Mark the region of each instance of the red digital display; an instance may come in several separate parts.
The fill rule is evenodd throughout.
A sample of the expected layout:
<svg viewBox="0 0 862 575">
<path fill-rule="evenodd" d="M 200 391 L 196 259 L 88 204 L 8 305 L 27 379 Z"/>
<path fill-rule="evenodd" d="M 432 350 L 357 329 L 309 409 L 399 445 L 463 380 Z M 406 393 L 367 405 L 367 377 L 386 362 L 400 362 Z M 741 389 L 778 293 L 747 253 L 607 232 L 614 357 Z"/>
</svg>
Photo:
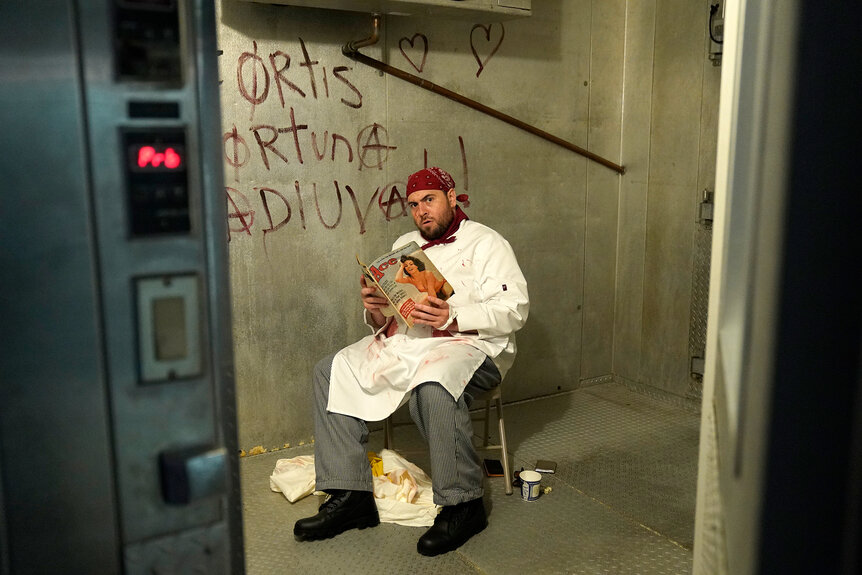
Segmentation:
<svg viewBox="0 0 862 575">
<path fill-rule="evenodd" d="M 185 169 L 184 150 L 182 146 L 174 145 L 161 145 L 135 144 L 130 147 L 129 153 L 132 169 L 137 172 L 156 171 L 177 171 Z"/>
</svg>

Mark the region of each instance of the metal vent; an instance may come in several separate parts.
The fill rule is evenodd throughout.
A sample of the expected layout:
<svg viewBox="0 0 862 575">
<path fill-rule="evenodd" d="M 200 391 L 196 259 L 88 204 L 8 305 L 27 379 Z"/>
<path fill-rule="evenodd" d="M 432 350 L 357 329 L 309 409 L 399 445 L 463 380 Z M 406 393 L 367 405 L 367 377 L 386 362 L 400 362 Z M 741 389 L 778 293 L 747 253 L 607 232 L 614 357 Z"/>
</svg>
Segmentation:
<svg viewBox="0 0 862 575">
<path fill-rule="evenodd" d="M 502 20 L 530 16 L 532 0 L 242 0 L 248 2 L 286 5 L 313 8 L 320 8 L 389 15 L 435 17 L 463 19 Z"/>
</svg>

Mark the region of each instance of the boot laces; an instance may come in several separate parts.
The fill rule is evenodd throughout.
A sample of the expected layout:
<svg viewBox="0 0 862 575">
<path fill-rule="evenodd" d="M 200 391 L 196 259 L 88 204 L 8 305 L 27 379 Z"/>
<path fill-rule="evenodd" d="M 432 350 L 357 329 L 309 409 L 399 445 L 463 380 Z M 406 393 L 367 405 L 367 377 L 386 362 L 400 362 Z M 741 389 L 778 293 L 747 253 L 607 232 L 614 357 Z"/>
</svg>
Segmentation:
<svg viewBox="0 0 862 575">
<path fill-rule="evenodd" d="M 319 506 L 319 511 L 328 510 L 336 507 L 346 498 L 347 492 L 341 493 L 328 493 L 323 503 Z"/>
</svg>

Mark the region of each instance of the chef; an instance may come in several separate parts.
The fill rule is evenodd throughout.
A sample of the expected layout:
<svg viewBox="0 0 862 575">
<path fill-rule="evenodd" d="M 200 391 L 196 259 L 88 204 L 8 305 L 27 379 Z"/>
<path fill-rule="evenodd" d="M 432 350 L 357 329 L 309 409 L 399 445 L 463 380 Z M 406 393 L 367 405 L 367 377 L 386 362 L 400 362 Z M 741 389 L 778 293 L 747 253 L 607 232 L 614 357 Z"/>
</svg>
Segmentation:
<svg viewBox="0 0 862 575">
<path fill-rule="evenodd" d="M 393 249 L 415 240 L 455 290 L 446 301 L 432 296 L 413 310 L 414 327 L 381 313 L 389 302 L 362 276 L 360 290 L 366 324 L 375 332 L 318 363 L 314 371 L 316 489 L 329 493 L 317 515 L 297 521 L 293 534 L 299 541 L 329 538 L 351 528 L 371 527 L 380 523 L 373 497 L 373 480 L 365 449 L 368 436 L 367 421 L 382 421 L 406 401 L 414 421 L 429 445 L 434 503 L 443 506 L 433 525 L 417 542 L 418 553 L 431 556 L 454 550 L 488 525 L 483 500 L 481 464 L 473 446 L 469 408 L 473 394 L 497 387 L 512 364 L 516 350 L 514 333 L 525 324 L 529 308 L 527 285 L 510 245 L 499 233 L 468 218 L 457 202 L 467 200 L 466 195 L 456 195 L 454 179 L 445 171 L 434 166 L 408 176 L 407 201 L 417 229 L 396 239 Z"/>
</svg>

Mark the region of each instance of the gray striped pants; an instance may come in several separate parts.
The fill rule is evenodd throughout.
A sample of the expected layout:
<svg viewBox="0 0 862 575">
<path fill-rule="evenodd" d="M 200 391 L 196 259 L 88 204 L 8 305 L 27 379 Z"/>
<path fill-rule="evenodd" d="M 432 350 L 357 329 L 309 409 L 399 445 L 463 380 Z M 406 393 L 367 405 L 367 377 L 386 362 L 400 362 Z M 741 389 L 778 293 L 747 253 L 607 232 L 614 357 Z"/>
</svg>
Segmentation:
<svg viewBox="0 0 862 575">
<path fill-rule="evenodd" d="M 469 409 L 474 394 L 494 388 L 501 383 L 500 373 L 489 357 L 476 371 L 461 397 L 456 401 L 448 391 L 436 382 L 425 382 L 413 389 L 409 402 L 409 411 L 421 434 L 429 446 L 434 503 L 440 505 L 453 505 L 482 497 L 482 467 L 472 443 L 473 432 Z M 316 490 L 341 489 L 373 491 L 373 481 L 366 448 L 369 433 L 366 422 L 360 419 L 327 411 L 330 378 L 333 354 L 317 363 L 313 374 L 314 394 Z"/>
</svg>

